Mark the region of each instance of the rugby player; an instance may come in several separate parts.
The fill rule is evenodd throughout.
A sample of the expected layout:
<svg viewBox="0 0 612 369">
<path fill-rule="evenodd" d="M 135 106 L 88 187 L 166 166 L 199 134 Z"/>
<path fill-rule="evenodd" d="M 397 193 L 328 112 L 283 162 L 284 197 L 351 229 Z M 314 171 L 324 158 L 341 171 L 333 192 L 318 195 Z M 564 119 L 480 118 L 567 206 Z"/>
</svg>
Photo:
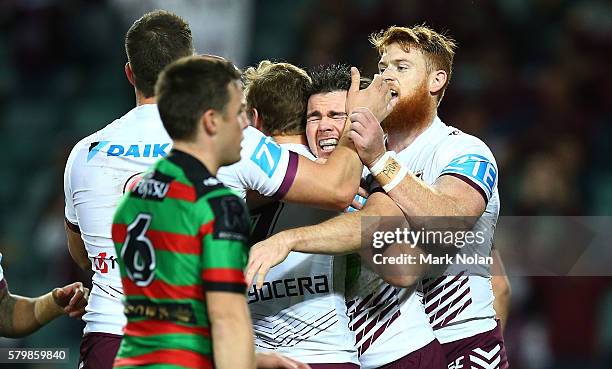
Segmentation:
<svg viewBox="0 0 612 369">
<path fill-rule="evenodd" d="M 120 344 L 126 320 L 121 299 L 123 294 L 115 250 L 111 237 L 112 217 L 119 200 L 131 182 L 157 160 L 169 153 L 171 141 L 162 124 L 155 101 L 154 86 L 158 75 L 165 66 L 177 59 L 194 54 L 191 33 L 188 24 L 178 16 L 164 11 L 157 11 L 146 14 L 132 25 L 126 35 L 125 44 L 128 61 L 125 66 L 125 73 L 135 92 L 136 107 L 101 130 L 83 139 L 73 148 L 66 165 L 64 179 L 66 229 L 70 253 L 75 261 L 84 269 L 93 269 L 92 289 L 87 311 L 83 318 L 86 324 L 80 350 L 79 369 L 110 369 Z"/>
<path fill-rule="evenodd" d="M 244 202 L 215 178 L 218 167 L 240 161 L 240 145 L 243 130 L 247 125 L 240 73 L 230 62 L 221 59 L 192 56 L 173 63 L 163 72 L 156 87 L 160 117 L 175 145 L 167 158 L 159 161 L 142 177 L 119 205 L 114 218 L 112 231 L 120 266 L 128 321 L 114 368 L 156 365 L 191 368 L 224 368 L 253 368 L 255 364 L 251 323 L 246 305 L 243 269 L 246 263 L 250 224 Z"/>
<path fill-rule="evenodd" d="M 360 364 L 364 368 L 372 368 L 385 367 L 402 358 L 402 365 L 407 366 L 411 359 L 415 362 L 426 350 L 420 349 L 425 345 L 430 344 L 440 349 L 421 306 L 416 296 L 408 291 L 393 287 L 387 284 L 361 264 L 359 256 L 353 254 L 347 257 L 346 300 L 350 322 L 349 326 L 356 336 L 355 345 L 358 351 Z M 310 148 L 323 157 L 330 154 L 325 146 L 330 144 L 333 138 L 344 129 L 344 120 L 339 118 L 346 115 L 344 108 L 348 86 L 350 82 L 350 73 L 347 66 L 332 65 L 315 70 L 311 74 L 313 85 L 307 107 L 307 137 Z"/>
<path fill-rule="evenodd" d="M 67 161 L 64 178 L 66 230 L 70 252 L 74 260 L 84 269 L 94 270 L 92 294 L 84 319 L 86 323 L 81 348 L 80 368 L 110 368 L 119 346 L 123 327 L 126 322 L 121 301 L 123 293 L 111 235 L 112 215 L 121 196 L 154 161 L 166 155 L 171 148 L 171 140 L 163 127 L 155 103 L 154 84 L 163 67 L 181 57 L 193 54 L 191 32 L 188 25 L 179 16 L 163 11 L 156 11 L 145 15 L 134 23 L 126 35 L 126 51 L 128 59 L 125 69 L 126 76 L 134 87 L 137 106 L 121 118 L 76 144 Z M 340 147 L 325 165 L 320 165 L 280 147 L 256 129 L 250 127 L 245 129 L 240 162 L 228 167 L 229 177 L 240 179 L 240 185 L 283 200 L 309 203 L 315 206 L 340 209 L 351 203 L 358 186 L 361 163 L 348 138 L 341 142 Z M 351 107 L 366 106 L 380 119 L 384 118 L 392 107 L 390 90 L 382 78 L 378 78 L 367 89 L 360 91 L 355 87 L 348 102 Z M 315 173 L 326 176 L 327 182 L 318 181 Z"/>
<path fill-rule="evenodd" d="M 310 74 L 313 80 L 312 94 L 309 98 L 307 109 L 307 135 L 308 143 L 312 151 L 324 157 L 330 154 L 328 150 L 321 146 L 331 143 L 327 140 L 336 136 L 343 131 L 344 121 L 337 118 L 345 114 L 343 108 L 345 103 L 347 86 L 350 81 L 350 75 L 346 66 L 338 65 L 331 65 L 316 70 Z M 500 321 L 500 325 L 503 329 L 506 321 L 509 308 L 510 290 L 510 285 L 505 273 L 502 261 L 497 250 L 493 249 L 493 262 L 491 274 L 491 279 L 494 297 L 494 306 L 497 317 Z M 359 313 L 354 307 L 359 306 L 357 298 L 349 296 L 348 301 L 352 329 L 356 329 L 360 326 L 367 326 L 368 322 L 377 318 L 377 314 L 373 314 L 369 319 L 361 322 L 357 319 L 364 315 L 366 309 L 360 309 Z M 349 268 L 354 276 L 358 275 L 360 266 L 350 262 L 355 260 L 355 257 L 349 257 Z M 354 294 L 354 280 L 349 279 L 347 289 L 349 293 Z M 365 352 L 359 352 L 366 357 L 363 361 L 367 361 L 368 351 L 366 348 Z M 410 332 L 406 331 L 406 340 L 412 338 Z M 377 305 L 384 305 L 387 301 L 381 299 Z M 379 320 L 383 326 L 386 322 L 383 316 Z M 369 345 L 378 345 L 376 338 Z M 362 342 L 368 342 L 362 334 Z M 391 319 L 388 313 L 386 318 Z M 362 345 L 358 346 L 363 349 Z"/>
<path fill-rule="evenodd" d="M 370 113 L 357 111 L 351 114 L 351 136 L 363 162 L 384 191 L 371 194 L 362 211 L 337 217 L 320 225 L 280 233 L 251 249 L 247 280 L 257 275 L 258 281 L 263 278 L 269 266 L 281 261 L 289 250 L 295 251 L 338 254 L 359 250 L 361 233 L 351 231 L 360 228 L 362 217 L 386 215 L 406 217 L 412 229 L 426 229 L 429 225 L 426 220 L 434 216 L 455 217 L 463 223 L 463 229 L 484 233 L 484 241 L 454 252 L 459 253 L 471 250 L 476 257 L 490 256 L 494 229 L 499 211 L 499 196 L 497 190 L 497 168 L 492 153 L 482 141 L 445 124 L 437 117 L 437 109 L 450 79 L 455 46 L 452 40 L 424 26 L 417 26 L 412 28 L 392 27 L 372 37 L 372 41 L 380 53 L 379 70 L 392 87 L 398 105 L 383 123 L 388 135 L 387 147 L 393 151 L 381 153 L 361 141 L 376 142 L 371 136 L 382 138 L 382 131 L 376 119 Z M 495 317 L 488 265 L 481 264 L 469 268 L 464 265 L 443 265 L 443 276 L 426 278 L 420 286 L 426 313 L 438 339 L 442 343 L 448 367 L 479 365 L 507 368 L 503 339 Z M 424 277 L 435 275 L 431 264 L 402 265 L 403 273 L 383 275 L 384 280 L 394 285 L 413 288 Z M 430 251 L 418 246 L 401 248 L 402 253 L 416 256 L 425 255 Z"/>
<path fill-rule="evenodd" d="M 29 335 L 56 318 L 65 314 L 78 319 L 84 314 L 89 292 L 88 288 L 83 287 L 82 282 L 76 282 L 60 288 L 56 288 L 44 295 L 34 298 L 23 297 L 9 293 L 8 285 L 3 273 L 1 262 L 2 255 L 0 252 L 0 336 L 15 338 Z"/>
<path fill-rule="evenodd" d="M 270 270 L 270 281 L 257 289 L 255 285 L 249 286 L 248 299 L 255 335 L 256 351 L 282 353 L 309 364 L 313 369 L 338 368 L 359 368 L 353 334 L 349 329 L 344 295 L 345 257 L 296 253 L 290 253 L 287 260 Z M 281 146 L 311 160 L 316 160 L 308 148 L 305 133 L 306 98 L 311 86 L 311 79 L 305 71 L 291 64 L 263 61 L 256 67 L 247 69 L 244 74 L 246 93 L 247 111 L 251 112 L 253 125 L 265 134 L 270 136 Z M 253 223 L 252 241 L 256 242 L 282 230 L 319 223 L 339 213 L 279 201 L 254 203 L 253 195 L 249 194 L 247 203 L 256 209 L 251 210 Z M 340 119 L 344 127 L 346 101 L 342 101 Z M 335 144 L 343 133 L 343 127 L 337 133 Z M 349 68 L 346 90 L 351 83 Z"/>
</svg>

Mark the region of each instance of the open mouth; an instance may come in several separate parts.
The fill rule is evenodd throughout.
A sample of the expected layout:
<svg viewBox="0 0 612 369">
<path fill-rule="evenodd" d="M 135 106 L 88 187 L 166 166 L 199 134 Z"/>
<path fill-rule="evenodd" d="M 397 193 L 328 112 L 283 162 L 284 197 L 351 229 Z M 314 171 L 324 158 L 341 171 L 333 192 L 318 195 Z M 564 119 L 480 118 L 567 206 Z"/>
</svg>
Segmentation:
<svg viewBox="0 0 612 369">
<path fill-rule="evenodd" d="M 323 152 L 330 152 L 334 150 L 338 143 L 338 139 L 334 138 L 330 138 L 326 139 L 323 139 L 318 141 L 319 146 Z"/>
</svg>

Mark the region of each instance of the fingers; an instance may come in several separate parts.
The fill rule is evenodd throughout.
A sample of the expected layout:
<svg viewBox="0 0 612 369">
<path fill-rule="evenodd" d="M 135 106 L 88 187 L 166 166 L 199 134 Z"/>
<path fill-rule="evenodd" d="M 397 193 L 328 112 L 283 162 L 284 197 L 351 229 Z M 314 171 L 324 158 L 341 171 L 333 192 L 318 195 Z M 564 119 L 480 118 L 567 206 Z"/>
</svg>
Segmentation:
<svg viewBox="0 0 612 369">
<path fill-rule="evenodd" d="M 369 196 L 369 195 L 368 191 L 361 187 L 359 187 L 358 191 L 358 195 L 363 196 L 361 197 L 368 198 Z"/>
<path fill-rule="evenodd" d="M 361 134 L 359 135 L 363 135 L 363 134 L 366 129 L 366 128 L 362 122 L 357 119 L 351 123 L 351 128 L 350 126 L 351 131 L 356 131 L 354 132 Z"/>
<path fill-rule="evenodd" d="M 351 67 L 351 84 L 349 88 L 349 93 L 353 93 L 359 91 L 360 81 L 360 74 L 359 70 L 355 67 Z"/>
<path fill-rule="evenodd" d="M 376 118 L 369 108 L 365 107 L 357 107 L 350 113 L 352 114 L 348 117 L 352 119 L 350 121 L 354 120 L 351 118 L 354 114 L 360 114 L 355 116 L 356 117 L 361 117 L 358 119 L 356 118 L 355 120 L 361 120 L 365 118 L 369 119 L 373 119 L 375 120 Z"/>
<path fill-rule="evenodd" d="M 300 362 L 291 358 L 287 358 L 292 365 L 294 365 L 289 368 L 304 369 L 311 369 L 311 367 L 307 364 Z"/>
<path fill-rule="evenodd" d="M 89 289 L 83 287 L 80 282 L 75 285 L 74 293 L 68 304 L 63 310 L 72 318 L 79 318 L 85 313 L 85 309 L 87 305 L 88 301 L 89 293 Z"/>
<path fill-rule="evenodd" d="M 352 130 L 348 133 L 348 138 L 354 143 L 355 147 L 359 150 L 363 149 L 365 142 L 364 138 L 358 133 L 356 131 Z"/>
<path fill-rule="evenodd" d="M 286 356 L 280 355 L 279 354 L 278 368 L 283 369 L 310 369 L 312 368 L 308 365 L 304 363 L 298 361 Z"/>
<path fill-rule="evenodd" d="M 261 266 L 261 262 L 258 260 L 250 260 L 245 274 L 245 278 L 246 280 L 247 286 L 251 286 L 253 283 L 254 278 L 256 274 Z"/>
<path fill-rule="evenodd" d="M 272 266 L 268 263 L 265 262 L 261 264 L 257 273 L 257 289 L 259 289 L 263 288 L 263 285 L 265 281 L 265 277 Z"/>
<path fill-rule="evenodd" d="M 84 291 L 82 287 L 80 288 L 75 290 L 67 306 L 68 307 L 72 307 L 76 305 L 84 296 Z"/>
<path fill-rule="evenodd" d="M 385 80 L 379 74 L 375 74 L 373 79 L 371 83 L 368 87 L 368 88 L 372 88 L 377 90 L 381 90 L 383 87 L 384 89 L 383 84 L 387 85 L 385 84 L 387 83 L 383 81 Z"/>
</svg>

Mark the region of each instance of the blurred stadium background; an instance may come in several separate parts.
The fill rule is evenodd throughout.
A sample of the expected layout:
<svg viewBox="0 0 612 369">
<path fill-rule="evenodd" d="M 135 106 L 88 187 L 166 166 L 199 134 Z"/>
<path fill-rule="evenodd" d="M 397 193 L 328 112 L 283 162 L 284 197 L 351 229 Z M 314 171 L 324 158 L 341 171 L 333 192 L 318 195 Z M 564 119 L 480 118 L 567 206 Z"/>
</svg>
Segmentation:
<svg viewBox="0 0 612 369">
<path fill-rule="evenodd" d="M 612 49 L 612 2 L 603 0 L 498 0 L 482 1 L 268 0 L 170 0 L 1 0 L 0 5 L 0 134 L 2 177 L 0 184 L 0 250 L 4 255 L 3 264 L 12 292 L 34 296 L 84 276 L 71 262 L 64 237 L 62 174 L 68 151 L 80 139 L 126 113 L 134 104 L 133 92 L 122 71 L 126 60 L 122 40 L 131 23 L 145 12 L 159 7 L 175 12 L 190 22 L 198 52 L 218 54 L 233 59 L 241 68 L 265 59 L 283 60 L 305 67 L 340 61 L 360 67 L 367 76 L 376 71 L 377 55 L 366 40 L 370 33 L 394 25 L 412 25 L 424 22 L 438 30 L 447 30 L 459 43 L 452 82 L 440 109 L 440 116 L 448 123 L 483 139 L 492 149 L 500 166 L 502 215 L 610 215 L 612 208 L 612 77 L 609 54 Z M 612 368 L 612 279 L 608 277 L 542 278 L 512 278 L 512 311 L 505 337 L 512 369 L 580 368 Z M 30 365 L 22 368 L 76 368 L 82 323 L 63 318 L 24 340 L 0 339 L 0 347 L 70 347 L 71 365 Z"/>
</svg>

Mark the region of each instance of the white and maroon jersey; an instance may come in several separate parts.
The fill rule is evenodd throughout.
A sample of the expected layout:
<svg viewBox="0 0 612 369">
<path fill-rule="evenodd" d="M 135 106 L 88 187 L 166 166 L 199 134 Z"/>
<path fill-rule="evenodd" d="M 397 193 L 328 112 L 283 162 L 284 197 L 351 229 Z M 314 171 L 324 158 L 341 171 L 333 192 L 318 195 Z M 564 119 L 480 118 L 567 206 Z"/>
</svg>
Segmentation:
<svg viewBox="0 0 612 369">
<path fill-rule="evenodd" d="M 255 285 L 251 286 L 248 292 L 248 301 L 254 328 L 256 351 L 261 352 L 274 351 L 307 363 L 358 363 L 353 334 L 349 329 L 345 301 L 345 257 L 291 252 L 284 261 L 270 270 L 262 289 L 256 289 Z M 253 224 L 253 242 L 257 242 L 283 230 L 320 223 L 338 214 L 337 212 L 327 211 L 278 201 L 266 205 L 252 212 Z M 306 146 L 293 144 L 283 144 L 281 146 L 315 161 L 315 159 Z"/>
<path fill-rule="evenodd" d="M 365 369 L 377 368 L 394 361 L 422 348 L 433 341 L 435 337 L 424 310 L 420 299 L 415 290 L 411 290 L 393 287 L 385 282 L 374 272 L 361 262 L 357 255 L 349 255 L 348 259 L 347 272 L 350 276 L 347 280 L 346 302 L 350 321 L 349 326 L 356 336 L 355 344 L 358 351 L 361 367 Z"/>
<path fill-rule="evenodd" d="M 93 275 L 91 296 L 83 320 L 87 323 L 84 332 L 102 332 L 120 335 L 126 322 L 121 299 L 123 295 L 115 248 L 111 236 L 112 220 L 117 204 L 128 187 L 152 164 L 169 153 L 172 145 L 171 140 L 164 128 L 155 104 L 147 104 L 135 108 L 101 130 L 81 140 L 73 149 L 68 159 L 64 174 L 65 216 L 72 229 L 81 233 L 89 257 L 92 261 Z M 235 178 L 244 179 L 256 190 L 265 195 L 283 195 L 293 181 L 297 168 L 297 155 L 282 148 L 255 129 L 250 127 L 244 130 L 240 161 L 232 166 L 231 172 L 235 174 Z M 254 171 L 262 171 L 268 178 L 256 182 L 251 178 Z"/>
<path fill-rule="evenodd" d="M 65 216 L 72 229 L 80 233 L 83 240 L 94 271 L 91 294 L 83 319 L 86 323 L 84 332 L 102 332 L 120 335 L 126 322 L 123 312 L 122 287 L 115 249 L 111 236 L 112 219 L 117 205 L 129 185 L 154 162 L 168 153 L 171 148 L 171 140 L 164 128 L 155 104 L 145 104 L 137 107 L 97 132 L 81 140 L 73 149 L 67 161 L 64 176 L 65 206 Z"/>
<path fill-rule="evenodd" d="M 235 164 L 219 168 L 217 178 L 227 186 L 237 191 L 244 200 L 247 190 L 254 190 L 265 196 L 280 199 L 285 195 L 291 186 L 297 172 L 298 158 L 296 153 L 283 148 L 272 139 L 249 125 L 243 132 L 241 155 L 241 160 Z"/>
<path fill-rule="evenodd" d="M 1 263 L 2 259 L 2 255 L 0 252 L 0 290 L 5 288 L 6 286 L 6 281 L 4 280 L 4 276 L 2 267 Z"/>
<path fill-rule="evenodd" d="M 490 256 L 494 230 L 499 213 L 500 202 L 497 187 L 497 165 L 489 148 L 480 140 L 443 123 L 437 116 L 431 125 L 406 148 L 398 153 L 398 160 L 426 183 L 432 185 L 440 176 L 451 175 L 463 180 L 476 189 L 484 198 L 486 205 L 484 213 L 477 221 L 472 231 L 484 235 L 484 241 L 466 245 L 458 250 L 459 255 L 474 257 L 480 260 Z M 489 265 L 483 262 L 468 265 L 460 262 L 455 258 L 455 262 L 449 265 L 441 277 L 422 280 L 419 289 L 429 321 L 439 341 L 443 344 L 479 334 L 493 329 L 496 325 Z"/>
</svg>

